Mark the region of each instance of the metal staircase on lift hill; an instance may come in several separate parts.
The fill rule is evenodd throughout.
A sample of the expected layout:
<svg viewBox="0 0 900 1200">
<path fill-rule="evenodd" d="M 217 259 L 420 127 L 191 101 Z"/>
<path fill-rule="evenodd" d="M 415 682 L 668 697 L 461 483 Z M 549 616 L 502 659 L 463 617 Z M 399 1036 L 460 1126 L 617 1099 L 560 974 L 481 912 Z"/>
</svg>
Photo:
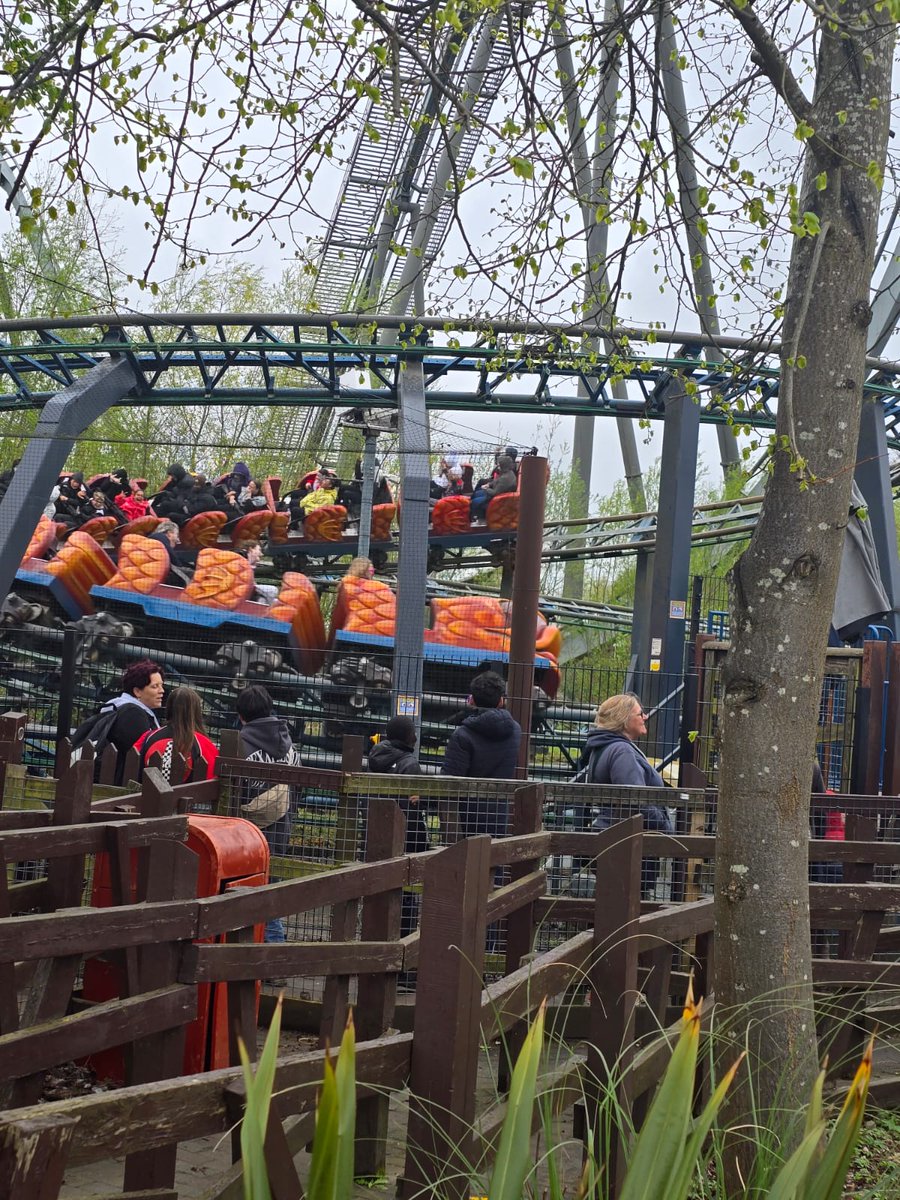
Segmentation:
<svg viewBox="0 0 900 1200">
<path fill-rule="evenodd" d="M 369 100 L 345 173 L 319 256 L 314 297 L 320 311 L 381 310 L 394 294 L 419 221 L 431 223 L 421 258 L 421 277 L 426 278 L 448 234 L 455 206 L 456 190 L 449 186 L 436 212 L 421 211 L 421 200 L 429 196 L 456 114 L 451 96 L 430 82 L 409 47 L 413 47 L 470 112 L 454 154 L 454 178 L 463 180 L 473 160 L 487 119 L 511 63 L 507 38 L 494 35 L 486 68 L 473 77 L 472 69 L 486 21 L 495 19 L 488 14 L 460 33 L 448 29 L 435 45 L 432 26 L 421 22 L 418 11 L 400 12 L 393 54 L 378 78 L 379 100 Z M 332 443 L 337 426 L 332 413 L 307 414 L 296 434 L 301 438 L 315 428 L 317 444 L 324 447 Z M 473 78 L 480 80 L 476 97 L 471 100 L 464 91 Z M 411 290 L 402 309 L 409 311 Z"/>
</svg>

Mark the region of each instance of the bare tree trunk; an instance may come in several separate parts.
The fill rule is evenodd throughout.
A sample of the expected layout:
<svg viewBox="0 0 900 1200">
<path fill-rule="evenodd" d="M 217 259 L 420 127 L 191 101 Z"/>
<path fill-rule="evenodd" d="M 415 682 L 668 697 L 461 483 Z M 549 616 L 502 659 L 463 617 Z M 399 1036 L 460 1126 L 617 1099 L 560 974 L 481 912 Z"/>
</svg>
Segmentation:
<svg viewBox="0 0 900 1200">
<path fill-rule="evenodd" d="M 813 1014 L 808 886 L 809 802 L 824 661 L 855 463 L 870 310 L 869 298 L 888 125 L 893 24 L 861 0 L 849 0 L 839 8 L 839 28 L 820 27 L 815 100 L 808 103 L 750 6 L 735 12 L 756 46 L 759 59 L 807 138 L 804 176 L 794 220 L 810 234 L 795 238 L 785 312 L 776 444 L 763 510 L 751 543 L 732 575 L 732 646 L 725 664 L 721 714 L 722 750 L 716 870 L 716 999 L 727 1014 L 735 1042 L 749 1045 L 757 1118 L 784 1129 L 784 1117 L 770 1120 L 769 1114 L 799 1109 L 807 1099 L 818 1058 Z M 747 1116 L 747 1088 L 734 1099 Z"/>
</svg>

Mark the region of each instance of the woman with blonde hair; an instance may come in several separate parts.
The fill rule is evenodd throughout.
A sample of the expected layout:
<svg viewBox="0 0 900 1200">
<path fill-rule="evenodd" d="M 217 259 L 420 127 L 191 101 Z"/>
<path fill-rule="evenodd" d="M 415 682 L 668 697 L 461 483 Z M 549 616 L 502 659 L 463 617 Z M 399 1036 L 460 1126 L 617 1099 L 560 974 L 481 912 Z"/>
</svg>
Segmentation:
<svg viewBox="0 0 900 1200">
<path fill-rule="evenodd" d="M 639 698 L 633 693 L 623 693 L 606 698 L 596 710 L 594 726 L 589 733 L 579 761 L 579 768 L 584 770 L 583 782 L 621 787 L 665 788 L 665 781 L 634 742 L 647 734 L 647 714 Z M 643 817 L 645 831 L 674 833 L 674 825 L 664 804 L 644 804 L 621 811 L 620 805 L 628 802 L 624 798 L 615 802 L 616 813 L 610 805 L 600 808 L 590 825 L 593 830 L 604 830 L 616 821 L 637 812 Z M 652 898 L 659 873 L 659 859 L 642 859 L 642 893 L 645 898 Z"/>
<path fill-rule="evenodd" d="M 579 763 L 579 768 L 588 767 L 585 782 L 623 786 L 664 787 L 666 783 L 634 742 L 647 734 L 646 719 L 647 715 L 639 698 L 633 693 L 623 693 L 606 698 L 597 708 L 593 728 L 588 735 Z"/>
</svg>

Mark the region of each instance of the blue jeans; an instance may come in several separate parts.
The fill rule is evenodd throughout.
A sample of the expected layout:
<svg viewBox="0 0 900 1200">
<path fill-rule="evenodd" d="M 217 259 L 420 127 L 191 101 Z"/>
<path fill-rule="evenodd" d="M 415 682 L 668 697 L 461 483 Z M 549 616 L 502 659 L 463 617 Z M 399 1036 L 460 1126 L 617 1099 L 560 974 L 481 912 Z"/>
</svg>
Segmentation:
<svg viewBox="0 0 900 1200">
<path fill-rule="evenodd" d="M 276 822 L 263 830 L 272 855 L 283 854 L 289 843 L 292 821 L 292 813 L 288 812 Z M 287 941 L 284 920 L 280 918 L 272 918 L 266 922 L 264 937 L 265 943 L 282 943 Z M 269 882 L 275 882 L 278 880 L 270 874 Z"/>
<path fill-rule="evenodd" d="M 265 925 L 264 940 L 265 943 L 284 943 L 286 940 L 286 933 L 284 919 L 275 917 L 268 920 Z"/>
</svg>

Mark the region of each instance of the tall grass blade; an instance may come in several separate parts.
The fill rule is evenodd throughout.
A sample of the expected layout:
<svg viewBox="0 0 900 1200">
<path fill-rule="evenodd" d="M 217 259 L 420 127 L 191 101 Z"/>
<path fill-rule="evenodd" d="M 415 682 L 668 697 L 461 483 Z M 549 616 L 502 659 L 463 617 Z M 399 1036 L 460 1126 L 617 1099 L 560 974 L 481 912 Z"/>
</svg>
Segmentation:
<svg viewBox="0 0 900 1200">
<path fill-rule="evenodd" d="M 355 1150 L 356 1092 L 355 1057 L 355 1030 L 351 1011 L 348 1016 L 337 1061 L 335 1076 L 338 1115 L 337 1126 L 337 1143 L 335 1160 L 334 1197 L 349 1197 L 352 1192 Z"/>
<path fill-rule="evenodd" d="M 237 1041 L 246 1090 L 246 1106 L 241 1128 L 241 1149 L 243 1164 L 243 1191 L 245 1200 L 271 1200 L 264 1148 L 277 1060 L 283 998 L 279 997 L 258 1065 L 254 1073 L 247 1049 L 242 1040 Z"/>
<path fill-rule="evenodd" d="M 690 1126 L 696 1064 L 698 1055 L 702 1001 L 694 1005 L 690 986 L 683 1015 L 681 1031 L 670 1061 L 636 1142 L 619 1200 L 657 1200 L 663 1196 L 668 1197 L 670 1180 L 679 1173 Z"/>
<path fill-rule="evenodd" d="M 557 1147 L 557 1141 L 551 1102 L 549 1096 L 545 1094 L 541 1099 L 541 1106 L 542 1126 L 546 1148 L 544 1160 L 547 1173 L 547 1185 L 546 1192 L 547 1200 L 563 1200 L 564 1190 L 560 1176 L 556 1153 Z"/>
<path fill-rule="evenodd" d="M 338 1110 L 338 1095 L 335 1071 L 330 1055 L 326 1055 L 322 1088 L 318 1099 L 315 1129 L 307 1190 L 308 1200 L 323 1200 L 335 1196 L 336 1160 L 337 1156 L 339 1115 Z"/>
<path fill-rule="evenodd" d="M 533 1167 L 531 1144 L 531 1134 L 537 1075 L 542 1052 L 546 1006 L 544 999 L 529 1029 L 515 1065 L 509 1089 L 507 1111 L 488 1191 L 489 1200 L 521 1200 L 525 1179 Z"/>
<path fill-rule="evenodd" d="M 732 1082 L 744 1058 L 743 1053 L 737 1061 L 725 1074 L 694 1124 L 684 1149 L 679 1166 L 673 1175 L 666 1193 L 666 1200 L 686 1200 L 691 1188 L 696 1170 L 700 1161 L 704 1144 Z"/>
<path fill-rule="evenodd" d="M 821 1141 L 825 1128 L 824 1119 L 815 1124 L 808 1123 L 801 1143 L 780 1169 L 769 1191 L 767 1200 L 801 1200 L 808 1195 L 807 1191 L 810 1169 L 820 1151 Z"/>
<path fill-rule="evenodd" d="M 862 1124 L 872 1071 L 873 1038 L 868 1045 L 848 1091 L 844 1104 L 820 1162 L 812 1174 L 806 1190 L 802 1194 L 805 1200 L 841 1200 L 846 1177 Z"/>
<path fill-rule="evenodd" d="M 804 1137 L 823 1121 L 823 1095 L 827 1064 L 827 1059 L 826 1064 L 818 1074 L 812 1088 L 810 1101 L 807 1111 L 804 1132 Z"/>
</svg>

